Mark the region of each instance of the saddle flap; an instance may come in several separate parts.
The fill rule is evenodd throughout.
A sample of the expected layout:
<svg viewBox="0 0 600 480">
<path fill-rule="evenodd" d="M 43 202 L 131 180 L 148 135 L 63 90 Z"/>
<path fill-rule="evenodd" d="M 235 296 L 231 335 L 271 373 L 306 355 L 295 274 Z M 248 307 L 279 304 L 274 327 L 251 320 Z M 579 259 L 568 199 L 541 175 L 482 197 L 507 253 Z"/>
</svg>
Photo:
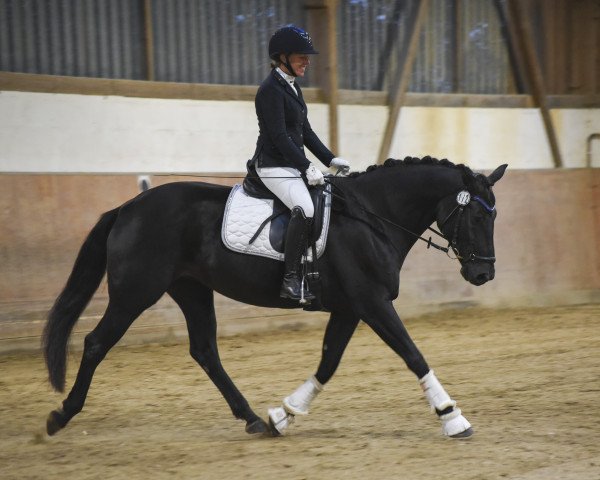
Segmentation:
<svg viewBox="0 0 600 480">
<path fill-rule="evenodd" d="M 283 248 L 286 228 L 289 221 L 289 210 L 273 199 L 251 197 L 240 184 L 236 184 L 230 194 L 225 209 L 221 235 L 224 245 L 228 248 L 237 252 L 266 257 L 282 261 L 284 260 Z M 324 195 L 320 195 L 323 209 L 319 209 L 321 213 L 319 222 L 320 235 L 316 243 L 317 251 L 317 258 L 321 256 L 325 250 L 330 216 L 330 192 L 325 190 Z M 280 208 L 284 208 L 284 213 L 278 214 Z"/>
<path fill-rule="evenodd" d="M 322 233 L 325 209 L 328 200 L 331 196 L 326 191 L 326 186 L 317 186 L 308 189 L 313 202 L 314 208 L 314 214 L 310 240 L 309 238 L 310 243 L 314 243 L 319 238 Z"/>
</svg>

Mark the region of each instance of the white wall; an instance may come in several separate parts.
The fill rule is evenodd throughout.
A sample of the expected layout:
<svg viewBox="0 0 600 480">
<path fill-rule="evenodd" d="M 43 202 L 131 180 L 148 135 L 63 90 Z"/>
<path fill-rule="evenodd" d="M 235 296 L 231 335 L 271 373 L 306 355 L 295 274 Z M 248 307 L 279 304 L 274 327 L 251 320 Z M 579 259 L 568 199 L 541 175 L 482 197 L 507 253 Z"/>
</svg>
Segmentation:
<svg viewBox="0 0 600 480">
<path fill-rule="evenodd" d="M 253 153 L 258 129 L 253 102 L 176 100 L 2 91 L 0 95 L 0 172 L 239 172 L 244 170 L 246 161 Z M 507 162 L 513 168 L 547 168 L 553 165 L 540 115 L 537 109 L 508 109 L 406 107 L 402 109 L 390 155 L 395 158 L 430 155 L 447 158 L 456 163 L 465 163 L 474 168 L 488 169 Z M 341 155 L 350 160 L 355 170 L 362 169 L 376 162 L 379 146 L 387 117 L 387 107 L 342 105 L 339 110 Z M 586 139 L 590 134 L 600 132 L 600 109 L 552 110 L 565 167 L 583 167 L 586 160 Z M 314 129 L 327 145 L 328 140 L 327 105 L 311 103 L 309 117 Z M 595 147 L 592 164 L 600 167 L 599 149 Z"/>
</svg>

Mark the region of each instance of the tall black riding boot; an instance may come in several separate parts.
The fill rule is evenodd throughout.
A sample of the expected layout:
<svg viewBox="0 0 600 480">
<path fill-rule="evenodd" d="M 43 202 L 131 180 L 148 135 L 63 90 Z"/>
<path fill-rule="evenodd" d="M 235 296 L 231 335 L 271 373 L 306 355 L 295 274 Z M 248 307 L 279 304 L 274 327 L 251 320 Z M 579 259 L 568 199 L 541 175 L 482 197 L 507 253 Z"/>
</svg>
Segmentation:
<svg viewBox="0 0 600 480">
<path fill-rule="evenodd" d="M 296 300 L 301 300 L 302 296 L 302 272 L 301 257 L 306 248 L 309 230 L 312 219 L 307 219 L 301 207 L 293 207 L 291 217 L 287 230 L 285 241 L 285 250 L 284 254 L 285 272 L 282 286 L 280 292 L 280 297 Z M 308 301 L 315 299 L 314 295 L 305 288 L 304 298 Z"/>
</svg>

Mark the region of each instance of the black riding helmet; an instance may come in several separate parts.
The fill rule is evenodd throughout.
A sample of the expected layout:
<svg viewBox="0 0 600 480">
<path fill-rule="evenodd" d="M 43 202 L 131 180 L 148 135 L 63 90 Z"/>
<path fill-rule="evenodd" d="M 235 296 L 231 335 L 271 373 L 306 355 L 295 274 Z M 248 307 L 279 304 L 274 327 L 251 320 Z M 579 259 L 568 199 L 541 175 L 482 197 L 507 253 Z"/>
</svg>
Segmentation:
<svg viewBox="0 0 600 480">
<path fill-rule="evenodd" d="M 293 75 L 297 76 L 289 62 L 289 56 L 292 54 L 318 54 L 319 52 L 314 49 L 310 35 L 303 29 L 291 24 L 277 30 L 272 36 L 269 42 L 269 56 L 273 61 L 278 61 L 281 54 L 285 55 L 286 62 L 282 62 Z"/>
</svg>

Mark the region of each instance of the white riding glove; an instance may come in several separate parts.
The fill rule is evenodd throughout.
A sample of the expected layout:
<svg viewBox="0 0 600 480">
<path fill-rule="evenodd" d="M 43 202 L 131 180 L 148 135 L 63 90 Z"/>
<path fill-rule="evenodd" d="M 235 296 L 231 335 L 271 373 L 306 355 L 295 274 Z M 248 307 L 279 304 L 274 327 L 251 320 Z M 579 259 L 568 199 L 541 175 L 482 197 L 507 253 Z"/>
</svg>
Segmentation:
<svg viewBox="0 0 600 480">
<path fill-rule="evenodd" d="M 344 159 L 337 157 L 336 157 L 331 160 L 330 165 L 331 168 L 336 168 L 342 171 L 342 173 L 347 173 L 350 169 L 350 165 L 348 161 Z"/>
<path fill-rule="evenodd" d="M 309 185 L 313 186 L 318 185 L 324 185 L 324 178 L 323 173 L 319 170 L 313 165 L 311 164 L 309 168 L 305 172 L 306 177 Z"/>
</svg>

